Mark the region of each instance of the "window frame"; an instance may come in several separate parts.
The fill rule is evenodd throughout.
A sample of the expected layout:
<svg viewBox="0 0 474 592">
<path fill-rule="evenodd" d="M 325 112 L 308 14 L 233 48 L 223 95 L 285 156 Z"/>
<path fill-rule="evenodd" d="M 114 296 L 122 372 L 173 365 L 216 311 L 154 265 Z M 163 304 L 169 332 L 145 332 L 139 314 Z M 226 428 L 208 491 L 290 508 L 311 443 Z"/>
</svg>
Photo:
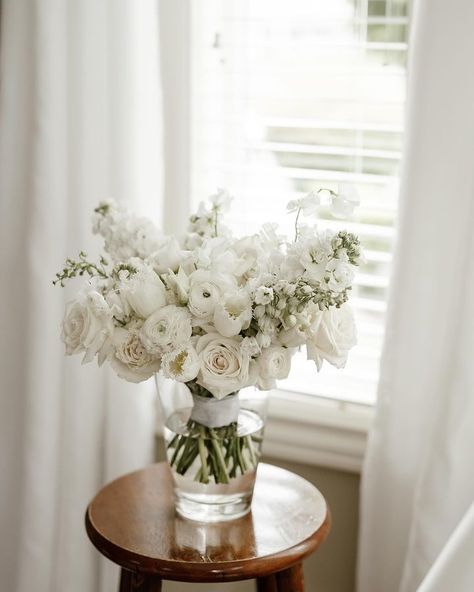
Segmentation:
<svg viewBox="0 0 474 592">
<path fill-rule="evenodd" d="M 266 456 L 276 459 L 358 473 L 362 468 L 368 434 L 375 414 L 375 404 L 353 402 L 279 389 L 270 392 L 269 410 L 263 451 Z M 163 121 L 164 174 L 163 185 L 164 195 L 173 197 L 165 200 L 164 227 L 166 232 L 183 232 L 191 205 L 191 104 L 191 42 L 193 10 L 191 0 L 162 0 L 159 4 Z M 163 432 L 158 421 L 158 433 Z"/>
</svg>

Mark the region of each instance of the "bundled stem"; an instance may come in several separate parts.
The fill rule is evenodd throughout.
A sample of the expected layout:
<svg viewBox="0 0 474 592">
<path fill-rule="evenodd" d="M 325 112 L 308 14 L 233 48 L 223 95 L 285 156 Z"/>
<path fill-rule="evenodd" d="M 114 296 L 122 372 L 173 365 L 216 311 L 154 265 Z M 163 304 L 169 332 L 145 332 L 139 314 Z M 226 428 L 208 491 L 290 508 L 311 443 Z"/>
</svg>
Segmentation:
<svg viewBox="0 0 474 592">
<path fill-rule="evenodd" d="M 231 479 L 256 469 L 259 456 L 258 438 L 249 435 L 239 436 L 237 430 L 237 422 L 220 428 L 210 428 L 193 421 L 188 421 L 188 434 L 176 434 L 167 446 L 170 465 L 179 475 L 186 475 L 195 461 L 199 456 L 200 467 L 194 476 L 194 480 L 207 485 L 212 477 L 216 484 L 227 484 Z"/>
</svg>

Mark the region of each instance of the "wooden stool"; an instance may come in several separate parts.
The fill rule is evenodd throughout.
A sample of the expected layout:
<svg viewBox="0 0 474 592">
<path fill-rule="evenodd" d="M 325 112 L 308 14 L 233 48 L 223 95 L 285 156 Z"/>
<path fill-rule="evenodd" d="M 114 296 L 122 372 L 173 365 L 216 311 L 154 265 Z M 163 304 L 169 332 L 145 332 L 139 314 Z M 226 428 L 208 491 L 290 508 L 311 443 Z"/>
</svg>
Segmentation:
<svg viewBox="0 0 474 592">
<path fill-rule="evenodd" d="M 233 521 L 209 524 L 190 521 L 180 517 L 175 511 L 172 478 L 168 464 L 159 463 L 122 477 L 105 486 L 90 503 L 86 515 L 86 527 L 89 538 L 100 552 L 122 568 L 119 592 L 160 592 L 162 579 L 190 582 L 204 582 L 213 583 L 256 578 L 258 592 L 302 592 L 304 588 L 302 560 L 315 550 L 326 537 L 330 526 L 329 512 L 323 496 L 313 485 L 293 473 L 271 465 L 260 463 L 251 512 L 245 516 Z"/>
</svg>

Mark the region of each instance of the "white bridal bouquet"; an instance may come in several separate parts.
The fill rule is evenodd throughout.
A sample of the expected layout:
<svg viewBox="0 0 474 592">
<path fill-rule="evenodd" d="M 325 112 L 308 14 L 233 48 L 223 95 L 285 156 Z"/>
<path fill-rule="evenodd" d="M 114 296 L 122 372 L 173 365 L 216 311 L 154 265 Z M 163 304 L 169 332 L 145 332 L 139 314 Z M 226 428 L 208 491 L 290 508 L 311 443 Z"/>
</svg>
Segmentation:
<svg viewBox="0 0 474 592">
<path fill-rule="evenodd" d="M 99 365 L 107 361 L 120 378 L 133 382 L 141 382 L 160 372 L 166 377 L 186 384 L 196 400 L 230 400 L 241 389 L 252 385 L 263 390 L 273 389 L 276 380 L 286 378 L 290 371 L 292 356 L 298 348 L 305 347 L 308 359 L 314 361 L 319 371 L 324 360 L 340 369 L 345 365 L 349 351 L 356 343 L 354 319 L 348 300 L 355 269 L 361 261 L 360 242 L 354 234 L 344 231 L 319 230 L 316 226 L 301 223 L 301 217 L 313 216 L 325 194 L 330 200 L 336 214 L 346 214 L 353 206 L 353 195 L 323 189 L 288 204 L 288 210 L 295 215 L 295 235 L 292 241 L 278 234 L 276 225 L 266 223 L 258 234 L 236 238 L 223 223 L 223 215 L 229 208 L 231 197 L 221 189 L 190 218 L 187 234 L 167 237 L 149 220 L 135 216 L 113 201 L 103 202 L 94 210 L 93 231 L 104 239 L 104 255 L 92 263 L 82 251 L 77 260 L 69 259 L 55 281 L 60 284 L 79 275 L 87 278 L 77 298 L 68 304 L 63 322 L 62 337 L 68 355 L 82 353 L 84 363 L 97 358 Z M 177 435 L 169 445 L 174 451 L 171 460 L 178 473 L 184 474 L 197 457 L 202 459 L 197 481 L 224 483 L 237 474 L 255 467 L 257 456 L 250 439 L 245 439 L 246 455 L 237 445 L 237 422 L 214 426 L 198 417 L 190 419 L 186 436 Z"/>
</svg>

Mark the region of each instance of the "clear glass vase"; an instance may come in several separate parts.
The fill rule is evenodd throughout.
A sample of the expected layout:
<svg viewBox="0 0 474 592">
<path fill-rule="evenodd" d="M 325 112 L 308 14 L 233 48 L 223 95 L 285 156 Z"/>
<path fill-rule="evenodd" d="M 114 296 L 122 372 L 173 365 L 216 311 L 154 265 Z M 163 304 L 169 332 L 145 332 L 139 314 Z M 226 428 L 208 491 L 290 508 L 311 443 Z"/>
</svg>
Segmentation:
<svg viewBox="0 0 474 592">
<path fill-rule="evenodd" d="M 185 518 L 205 522 L 213 522 L 235 519 L 247 513 L 250 509 L 257 467 L 261 452 L 267 407 L 267 394 L 255 389 L 246 389 L 218 400 L 202 389 L 193 393 L 185 385 L 157 377 L 157 385 L 163 416 L 166 455 L 174 478 L 177 512 Z"/>
</svg>

